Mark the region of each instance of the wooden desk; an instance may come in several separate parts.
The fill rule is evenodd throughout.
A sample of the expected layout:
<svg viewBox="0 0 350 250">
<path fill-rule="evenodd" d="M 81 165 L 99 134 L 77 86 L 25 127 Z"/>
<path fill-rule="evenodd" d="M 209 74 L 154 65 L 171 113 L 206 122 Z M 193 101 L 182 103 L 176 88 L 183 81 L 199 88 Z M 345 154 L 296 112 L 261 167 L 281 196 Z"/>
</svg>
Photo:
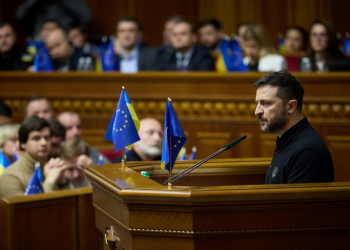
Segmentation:
<svg viewBox="0 0 350 250">
<path fill-rule="evenodd" d="M 51 193 L 18 197 L 6 198 L 0 199 L 0 248 L 4 250 L 15 250 L 26 249 L 45 250 L 49 249 L 54 250 L 60 250 L 64 249 L 75 250 L 95 250 L 100 248 L 100 237 L 95 225 L 95 216 L 92 204 L 91 188 L 81 188 L 79 189 L 59 191 Z"/>
<path fill-rule="evenodd" d="M 35 74 L 23 72 L 0 72 L 0 97 L 13 108 L 15 121 L 21 122 L 24 116 L 24 107 L 27 100 L 33 95 L 40 94 L 47 97 L 52 103 L 54 115 L 66 110 L 78 112 L 82 118 L 84 139 L 88 141 L 92 146 L 104 148 L 113 146 L 103 138 L 116 107 L 122 86 L 124 85 L 139 118 L 154 117 L 163 122 L 166 106 L 167 96 L 172 98 L 174 107 L 187 137 L 186 146 L 188 153 L 195 144 L 197 148 L 197 158 L 203 158 L 216 151 L 224 145 L 246 133 L 247 139 L 232 150 L 226 151 L 217 157 L 222 158 L 272 157 L 275 146 L 275 136 L 261 133 L 257 120 L 254 115 L 255 105 L 255 93 L 254 82 L 266 73 L 186 73 L 164 72 L 149 72 L 134 74 L 106 73 L 81 73 L 77 72 L 65 73 L 39 73 Z M 303 113 L 308 118 L 312 125 L 326 141 L 336 163 L 336 181 L 350 181 L 349 166 L 347 155 L 350 149 L 350 73 L 294 73 L 301 82 L 305 90 Z"/>
<path fill-rule="evenodd" d="M 114 232 L 119 239 L 115 245 L 126 250 L 153 249 L 277 249 L 311 249 L 343 249 L 347 248 L 350 231 L 350 182 L 345 183 L 273 185 L 250 185 L 256 181 L 260 183 L 269 163 L 269 159 L 244 159 L 230 160 L 220 159 L 199 168 L 184 178 L 180 186 L 176 185 L 171 190 L 155 181 L 163 181 L 168 174 L 159 168 L 158 163 L 127 163 L 138 168 L 123 168 L 118 164 L 98 166 L 87 169 L 87 174 L 93 185 L 93 201 L 96 212 L 96 224 L 101 233 L 105 233 L 106 227 Z M 202 180 L 206 181 L 212 179 L 213 183 L 223 181 L 221 186 L 192 186 L 193 182 Z M 179 162 L 175 167 L 175 173 L 191 165 L 186 162 Z M 243 175 L 249 185 L 234 185 Z M 148 170 L 152 176 L 148 179 L 138 173 L 142 170 Z M 109 249 L 106 244 L 104 249 Z"/>
</svg>

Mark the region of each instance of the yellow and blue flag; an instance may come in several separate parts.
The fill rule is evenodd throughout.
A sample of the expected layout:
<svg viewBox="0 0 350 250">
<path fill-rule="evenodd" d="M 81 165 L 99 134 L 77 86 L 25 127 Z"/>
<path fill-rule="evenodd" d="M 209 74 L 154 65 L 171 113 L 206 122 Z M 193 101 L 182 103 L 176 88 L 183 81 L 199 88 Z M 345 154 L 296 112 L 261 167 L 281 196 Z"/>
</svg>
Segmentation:
<svg viewBox="0 0 350 250">
<path fill-rule="evenodd" d="M 42 186 L 41 183 L 42 180 L 40 164 L 36 164 L 36 166 L 31 178 L 25 191 L 25 195 L 29 195 L 43 193 L 44 191 Z"/>
<path fill-rule="evenodd" d="M 34 56 L 34 63 L 33 61 L 34 72 L 47 71 L 49 72 L 54 70 L 53 69 L 52 62 L 47 50 L 46 47 L 45 43 L 41 41 L 36 41 L 36 52 Z"/>
<path fill-rule="evenodd" d="M 244 72 L 248 71 L 248 67 L 243 63 L 243 55 L 237 39 L 227 40 L 229 39 L 223 39 L 221 43 L 220 44 L 220 52 L 217 58 L 216 63 L 216 70 L 219 72 Z"/>
<path fill-rule="evenodd" d="M 2 174 L 6 167 L 7 168 L 11 163 L 3 152 L 1 150 L 0 155 L 0 175 Z"/>
<path fill-rule="evenodd" d="M 284 54 L 286 53 L 286 49 L 284 41 L 283 34 L 279 33 L 278 36 L 278 51 L 280 54 Z"/>
<path fill-rule="evenodd" d="M 11 162 L 10 161 L 6 156 L 2 150 L 0 153 L 0 166 L 3 166 L 1 167 L 6 168 L 10 165 L 11 165 Z"/>
<path fill-rule="evenodd" d="M 167 169 L 168 171 L 172 171 L 175 161 L 181 149 L 186 141 L 186 137 L 183 131 L 180 123 L 174 110 L 170 100 L 168 100 L 166 110 L 164 129 L 163 147 L 162 150 L 161 165 L 162 169 Z"/>
<path fill-rule="evenodd" d="M 140 140 L 138 133 L 140 127 L 140 123 L 138 118 L 124 88 L 123 88 L 120 96 L 118 106 L 110 123 L 104 138 L 113 142 L 116 151 L 117 151 L 123 148 L 131 149 L 133 143 Z"/>
</svg>

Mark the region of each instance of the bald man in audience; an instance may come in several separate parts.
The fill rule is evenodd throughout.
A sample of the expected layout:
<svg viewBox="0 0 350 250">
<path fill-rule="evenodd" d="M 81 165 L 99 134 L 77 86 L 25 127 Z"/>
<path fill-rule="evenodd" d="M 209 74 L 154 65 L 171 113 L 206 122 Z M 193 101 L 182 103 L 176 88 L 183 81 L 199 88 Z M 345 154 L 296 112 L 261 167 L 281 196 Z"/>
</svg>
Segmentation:
<svg viewBox="0 0 350 250">
<path fill-rule="evenodd" d="M 88 58 L 93 59 L 87 54 L 86 54 L 80 49 L 75 48 L 70 45 L 66 33 L 60 28 L 52 30 L 47 36 L 46 41 L 46 46 L 49 54 L 52 60 L 54 70 L 62 71 L 64 72 L 69 71 L 73 71 L 77 70 L 77 66 L 80 58 Z"/>
<path fill-rule="evenodd" d="M 77 113 L 69 111 L 65 111 L 58 115 L 57 119 L 66 129 L 65 140 L 66 142 L 71 139 L 81 139 L 82 137 L 82 126 L 80 117 Z M 89 156 L 90 156 L 92 160 L 94 165 L 96 165 L 99 161 L 100 156 L 104 157 L 103 158 L 103 164 L 107 164 L 110 163 L 108 159 L 104 156 L 100 154 L 97 150 L 91 147 L 89 147 Z"/>
<path fill-rule="evenodd" d="M 33 97 L 27 102 L 27 104 L 25 108 L 25 112 L 26 118 L 28 118 L 34 115 L 47 120 L 51 118 L 52 118 L 52 111 L 50 103 L 46 98 L 38 95 Z"/>
<path fill-rule="evenodd" d="M 163 132 L 162 125 L 156 119 L 150 118 L 145 118 L 140 121 L 140 125 L 139 134 L 140 140 L 134 143 L 132 150 L 126 154 L 126 161 L 150 161 L 161 160 L 161 152 L 162 148 Z M 115 163 L 120 163 L 122 158 L 121 156 L 112 161 Z"/>
</svg>

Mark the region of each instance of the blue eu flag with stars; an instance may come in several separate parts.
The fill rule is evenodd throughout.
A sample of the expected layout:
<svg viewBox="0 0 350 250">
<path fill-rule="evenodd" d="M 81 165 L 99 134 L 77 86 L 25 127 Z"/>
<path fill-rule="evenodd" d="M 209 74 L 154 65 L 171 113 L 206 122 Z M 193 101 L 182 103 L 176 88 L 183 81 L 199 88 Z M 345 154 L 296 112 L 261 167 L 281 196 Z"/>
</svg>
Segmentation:
<svg viewBox="0 0 350 250">
<path fill-rule="evenodd" d="M 34 57 L 33 68 L 34 66 L 34 72 L 45 71 L 53 71 L 53 68 L 50 56 L 49 55 L 44 42 L 40 41 L 36 41 L 36 53 Z"/>
<path fill-rule="evenodd" d="M 112 141 L 114 145 L 116 151 L 117 151 L 123 148 L 131 149 L 133 143 L 140 140 L 138 133 L 140 127 L 140 123 L 138 118 L 128 97 L 126 92 L 123 88 L 120 96 L 118 106 L 111 121 L 109 126 L 105 135 L 105 139 Z"/>
<path fill-rule="evenodd" d="M 110 40 L 104 53 L 104 55 L 102 59 L 103 71 L 118 71 L 119 69 L 119 64 L 117 56 L 115 55 L 114 48 L 114 40 L 110 39 Z"/>
<path fill-rule="evenodd" d="M 43 188 L 41 184 L 41 169 L 39 165 L 38 168 L 36 163 L 36 167 L 29 182 L 27 187 L 25 191 L 25 195 L 29 195 L 42 193 L 44 192 Z"/>
<path fill-rule="evenodd" d="M 174 109 L 172 105 L 170 100 L 168 100 L 166 110 L 164 129 L 163 146 L 162 150 L 161 165 L 162 169 L 167 169 L 168 171 L 172 171 L 175 161 L 181 149 L 186 141 L 186 137 L 183 131 Z M 170 160 L 171 157 L 171 162 Z"/>
</svg>

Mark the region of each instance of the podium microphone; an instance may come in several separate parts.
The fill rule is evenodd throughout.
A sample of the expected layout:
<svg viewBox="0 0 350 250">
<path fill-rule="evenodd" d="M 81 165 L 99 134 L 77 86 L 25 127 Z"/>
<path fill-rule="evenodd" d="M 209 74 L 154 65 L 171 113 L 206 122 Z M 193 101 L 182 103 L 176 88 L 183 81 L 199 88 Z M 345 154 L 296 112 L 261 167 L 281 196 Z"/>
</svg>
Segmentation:
<svg viewBox="0 0 350 250">
<path fill-rule="evenodd" d="M 209 156 L 197 163 L 181 172 L 176 175 L 172 178 L 172 183 L 176 182 L 178 180 L 195 169 L 222 152 L 228 149 L 232 149 L 231 148 L 239 143 L 247 137 L 246 135 L 245 135 L 227 144 L 222 148 L 216 152 Z M 168 180 L 164 182 L 163 185 L 165 185 L 167 184 L 169 180 Z"/>
</svg>

